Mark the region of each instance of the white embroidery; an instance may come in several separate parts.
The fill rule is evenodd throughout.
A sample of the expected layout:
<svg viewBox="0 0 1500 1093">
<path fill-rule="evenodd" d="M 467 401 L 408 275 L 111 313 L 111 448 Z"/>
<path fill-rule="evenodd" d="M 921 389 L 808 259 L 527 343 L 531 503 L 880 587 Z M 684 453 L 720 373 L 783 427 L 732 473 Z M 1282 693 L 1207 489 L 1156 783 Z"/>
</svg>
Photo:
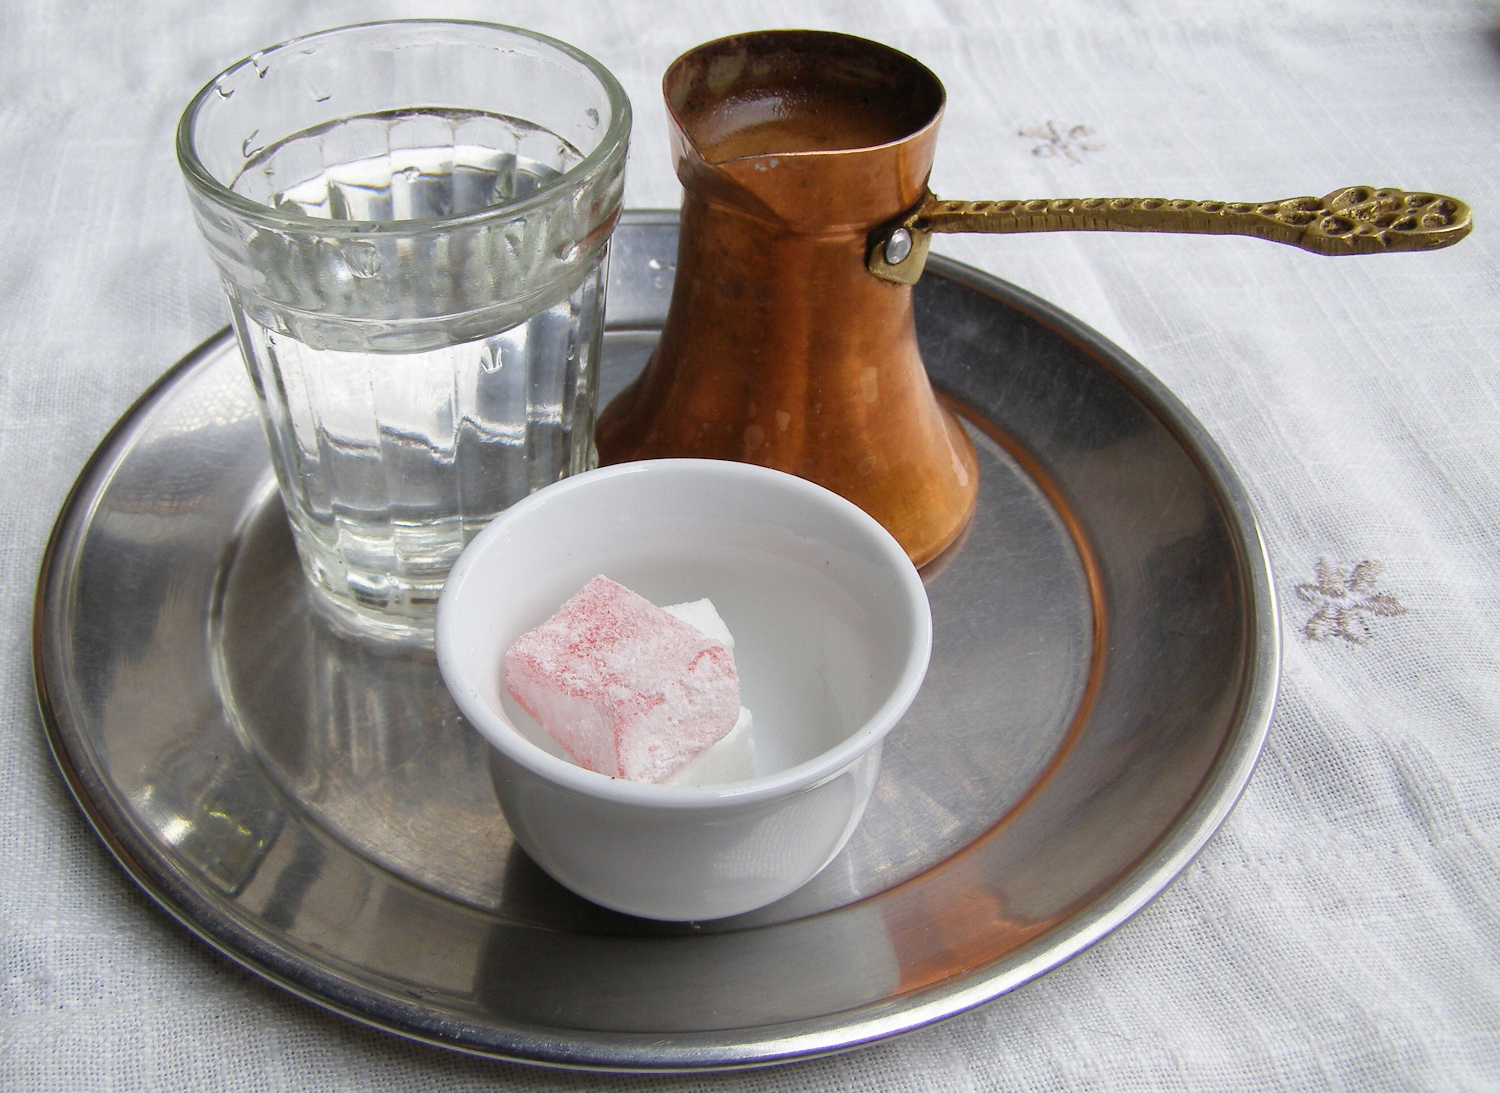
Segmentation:
<svg viewBox="0 0 1500 1093">
<path fill-rule="evenodd" d="M 1373 635 L 1368 616 L 1392 617 L 1406 613 L 1408 609 L 1392 594 L 1373 591 L 1376 582 L 1385 569 L 1380 561 L 1364 560 L 1346 572 L 1344 568 L 1325 559 L 1317 563 L 1318 583 L 1296 585 L 1296 593 L 1303 601 L 1320 605 L 1303 628 L 1306 638 L 1317 641 L 1337 637 L 1356 644 L 1365 644 Z"/>
<path fill-rule="evenodd" d="M 1082 162 L 1083 154 L 1102 150 L 1104 145 L 1084 142 L 1084 138 L 1094 135 L 1094 130 L 1084 125 L 1075 125 L 1063 132 L 1054 121 L 1049 120 L 1045 126 L 1018 130 L 1018 136 L 1040 141 L 1032 150 L 1033 155 L 1044 158 L 1062 155 L 1074 162 Z"/>
</svg>

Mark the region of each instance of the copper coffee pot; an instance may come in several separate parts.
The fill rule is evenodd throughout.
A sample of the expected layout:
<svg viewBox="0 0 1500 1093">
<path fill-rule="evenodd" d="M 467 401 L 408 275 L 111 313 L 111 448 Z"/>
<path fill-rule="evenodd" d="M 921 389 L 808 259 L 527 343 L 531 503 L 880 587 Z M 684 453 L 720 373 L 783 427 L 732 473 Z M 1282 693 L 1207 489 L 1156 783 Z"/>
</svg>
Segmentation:
<svg viewBox="0 0 1500 1093">
<path fill-rule="evenodd" d="M 733 459 L 775 467 L 818 482 L 860 505 L 889 529 L 920 567 L 959 535 L 973 511 L 979 481 L 973 446 L 957 419 L 936 401 L 918 352 L 911 295 L 934 231 L 1112 230 L 1254 235 L 1330 255 L 1446 247 L 1470 231 L 1469 209 L 1450 197 L 1362 187 L 1271 203 L 1113 199 L 954 202 L 937 200 L 926 188 L 946 93 L 935 76 L 915 60 L 880 44 L 841 34 L 769 30 L 700 45 L 674 62 L 663 77 L 676 169 L 685 191 L 674 294 L 660 341 L 645 371 L 601 413 L 596 434 L 601 463 L 674 456 Z"/>
</svg>

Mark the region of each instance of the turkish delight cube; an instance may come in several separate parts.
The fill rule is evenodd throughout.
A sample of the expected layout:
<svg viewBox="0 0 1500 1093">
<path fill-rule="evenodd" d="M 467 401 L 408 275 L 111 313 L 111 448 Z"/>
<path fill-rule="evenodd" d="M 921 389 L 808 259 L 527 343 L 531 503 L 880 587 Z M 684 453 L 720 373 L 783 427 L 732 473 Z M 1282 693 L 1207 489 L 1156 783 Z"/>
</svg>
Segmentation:
<svg viewBox="0 0 1500 1093">
<path fill-rule="evenodd" d="M 733 657 L 727 646 L 606 577 L 595 577 L 546 622 L 519 638 L 504 657 L 503 680 L 508 693 L 581 766 L 609 776 L 658 783 L 734 729 L 740 711 L 739 684 Z"/>
</svg>

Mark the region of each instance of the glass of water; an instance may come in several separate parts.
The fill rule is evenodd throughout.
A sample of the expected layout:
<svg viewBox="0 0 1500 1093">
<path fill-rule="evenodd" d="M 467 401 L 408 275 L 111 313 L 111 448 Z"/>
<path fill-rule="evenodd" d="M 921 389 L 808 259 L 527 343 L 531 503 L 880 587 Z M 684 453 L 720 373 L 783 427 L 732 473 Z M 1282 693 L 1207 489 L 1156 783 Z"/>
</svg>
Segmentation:
<svg viewBox="0 0 1500 1093">
<path fill-rule="evenodd" d="M 405 21 L 345 27 L 294 40 L 257 53 L 215 77 L 192 101 L 178 126 L 177 147 L 195 217 L 226 287 L 238 341 L 258 395 L 275 470 L 301 561 L 320 612 L 348 634 L 396 643 L 430 645 L 435 604 L 447 572 L 468 539 L 503 508 L 550 482 L 594 465 L 593 426 L 601 348 L 608 241 L 620 212 L 631 111 L 625 92 L 605 68 L 571 46 L 519 29 L 469 22 Z"/>
</svg>

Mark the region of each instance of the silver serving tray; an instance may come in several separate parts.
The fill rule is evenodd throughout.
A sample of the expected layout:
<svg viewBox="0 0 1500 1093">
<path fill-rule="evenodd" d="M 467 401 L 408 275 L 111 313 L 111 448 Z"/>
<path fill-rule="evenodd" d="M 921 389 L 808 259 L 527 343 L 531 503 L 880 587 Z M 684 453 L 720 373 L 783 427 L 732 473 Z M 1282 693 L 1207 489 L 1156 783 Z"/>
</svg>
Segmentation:
<svg viewBox="0 0 1500 1093">
<path fill-rule="evenodd" d="M 557 1066 L 627 1070 L 691 1070 L 753 1066 L 836 1052 L 915 1028 L 990 1000 L 1062 963 L 1118 927 L 1169 884 L 1224 820 L 1250 776 L 1270 720 L 1280 659 L 1269 566 L 1244 492 L 1220 453 L 1178 401 L 1121 350 L 1043 301 L 958 263 L 934 258 L 916 293 L 923 352 L 936 386 L 970 421 L 983 470 L 978 512 L 964 539 L 926 570 L 936 633 L 931 671 L 912 711 L 888 739 L 879 787 L 851 845 L 816 881 L 777 905 L 736 919 L 678 925 L 641 921 L 593 907 L 555 884 L 514 847 L 488 782 L 487 746 L 459 717 L 428 658 L 384 655 L 333 637 L 311 617 L 267 459 L 252 390 L 227 331 L 169 370 L 99 446 L 62 511 L 41 571 L 33 640 L 38 697 L 56 762 L 82 810 L 129 875 L 187 928 L 247 968 L 329 1009 L 402 1035 L 479 1054 Z M 603 398 L 644 364 L 668 305 L 678 230 L 674 213 L 628 214 L 614 243 Z"/>
</svg>

